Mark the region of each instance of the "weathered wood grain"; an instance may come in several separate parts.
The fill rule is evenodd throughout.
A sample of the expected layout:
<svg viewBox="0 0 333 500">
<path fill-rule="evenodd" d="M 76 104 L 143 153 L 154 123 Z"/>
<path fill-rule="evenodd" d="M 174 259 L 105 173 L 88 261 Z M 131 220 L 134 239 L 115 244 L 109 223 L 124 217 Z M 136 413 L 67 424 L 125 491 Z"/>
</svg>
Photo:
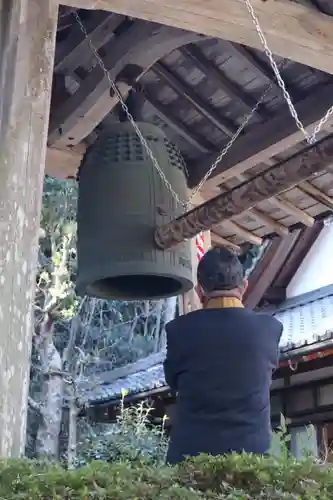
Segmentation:
<svg viewBox="0 0 333 500">
<path fill-rule="evenodd" d="M 24 452 L 32 326 L 32 305 L 34 294 L 41 200 L 43 184 L 48 122 L 58 6 L 51 0 L 0 0 L 0 26 L 1 34 L 0 57 L 0 77 L 1 81 L 0 108 L 0 316 L 0 457 L 18 457 Z"/>
<path fill-rule="evenodd" d="M 292 157 L 286 161 L 270 168 L 248 181 L 227 192 L 217 196 L 167 224 L 156 229 L 155 236 L 155 242 L 160 249 L 168 249 L 187 239 L 192 238 L 201 231 L 210 229 L 223 221 L 231 218 L 235 215 L 252 208 L 262 201 L 270 198 L 290 188 L 324 170 L 332 163 L 333 147 L 333 137 L 330 136 L 303 152 Z"/>
<path fill-rule="evenodd" d="M 88 9 L 101 9 L 184 29 L 262 49 L 261 43 L 245 5 L 244 0 L 141 0 L 62 0 L 62 3 Z M 277 0 L 271 1 L 251 0 L 273 53 L 332 74 L 333 70 L 333 18 L 317 11 L 309 4 L 288 0 Z"/>
</svg>

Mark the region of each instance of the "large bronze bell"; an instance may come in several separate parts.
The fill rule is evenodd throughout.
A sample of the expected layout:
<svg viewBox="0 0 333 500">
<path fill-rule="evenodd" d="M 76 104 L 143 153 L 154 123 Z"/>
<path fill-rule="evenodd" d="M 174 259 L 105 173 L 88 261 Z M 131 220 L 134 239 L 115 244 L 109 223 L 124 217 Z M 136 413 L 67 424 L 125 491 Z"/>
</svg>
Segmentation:
<svg viewBox="0 0 333 500">
<path fill-rule="evenodd" d="M 165 251 L 159 250 L 154 243 L 154 228 L 180 215 L 182 210 L 175 200 L 152 163 L 130 123 L 126 122 L 109 127 L 106 133 L 102 133 L 86 153 L 81 165 L 79 173 L 78 230 L 78 265 L 77 290 L 80 295 L 88 295 L 106 299 L 133 300 L 158 299 L 173 296 L 187 292 L 193 287 L 191 265 L 190 242 L 186 242 L 171 250 Z M 169 182 L 182 200 L 186 199 L 187 190 L 183 159 L 178 151 L 159 128 L 149 124 L 141 123 L 139 127 Z"/>
</svg>

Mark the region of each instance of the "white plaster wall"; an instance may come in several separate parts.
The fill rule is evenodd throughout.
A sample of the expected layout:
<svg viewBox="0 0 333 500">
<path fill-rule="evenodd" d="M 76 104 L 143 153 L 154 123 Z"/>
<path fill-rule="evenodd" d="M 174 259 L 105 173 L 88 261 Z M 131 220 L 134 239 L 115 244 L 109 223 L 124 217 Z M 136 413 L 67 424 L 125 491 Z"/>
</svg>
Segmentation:
<svg viewBox="0 0 333 500">
<path fill-rule="evenodd" d="M 324 227 L 311 249 L 303 261 L 287 288 L 286 293 L 287 298 L 292 298 L 328 285 L 333 284 L 333 224 Z"/>
</svg>

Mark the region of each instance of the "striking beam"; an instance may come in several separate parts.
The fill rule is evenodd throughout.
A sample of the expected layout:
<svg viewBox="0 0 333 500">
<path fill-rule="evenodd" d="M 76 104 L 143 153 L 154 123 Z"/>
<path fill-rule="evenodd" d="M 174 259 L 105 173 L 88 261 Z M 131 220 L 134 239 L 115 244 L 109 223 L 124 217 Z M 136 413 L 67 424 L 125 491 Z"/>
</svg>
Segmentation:
<svg viewBox="0 0 333 500">
<path fill-rule="evenodd" d="M 267 123 L 254 126 L 252 131 L 237 139 L 235 144 L 214 171 L 211 178 L 205 183 L 204 190 L 213 188 L 229 179 L 245 172 L 258 164 L 267 162 L 271 157 L 287 150 L 305 138 L 296 127 L 288 109 L 274 117 Z M 333 103 L 333 85 L 327 85 L 322 89 L 296 104 L 296 109 L 305 126 L 312 130 Z M 206 173 L 218 155 L 214 153 L 206 156 L 190 167 L 189 187 L 194 187 Z M 325 128 L 333 124 L 333 116 L 326 123 Z"/>
<path fill-rule="evenodd" d="M 244 0 L 209 0 L 202 1 L 192 0 L 63 0 L 60 3 L 81 8 L 105 10 L 192 31 L 242 44 L 262 50 L 262 46 L 251 18 L 246 8 Z M 321 70 L 333 74 L 333 18 L 319 12 L 309 5 L 300 2 L 280 0 L 271 1 L 251 0 L 272 52 L 278 55 Z"/>
<path fill-rule="evenodd" d="M 168 223 L 156 229 L 155 234 L 155 242 L 160 249 L 168 249 L 187 239 L 194 237 L 201 231 L 210 229 L 223 221 L 254 207 L 259 203 L 288 189 L 324 170 L 332 163 L 333 149 L 333 137 L 331 136 L 304 151 L 295 155 L 287 160 L 276 165 L 237 187 L 210 200 Z"/>
</svg>

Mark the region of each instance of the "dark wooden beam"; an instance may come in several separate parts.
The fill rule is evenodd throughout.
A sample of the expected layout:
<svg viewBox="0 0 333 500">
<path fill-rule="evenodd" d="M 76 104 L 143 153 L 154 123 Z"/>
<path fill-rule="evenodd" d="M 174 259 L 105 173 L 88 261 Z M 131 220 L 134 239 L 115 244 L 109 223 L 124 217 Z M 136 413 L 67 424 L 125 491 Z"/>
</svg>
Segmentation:
<svg viewBox="0 0 333 500">
<path fill-rule="evenodd" d="M 57 110 L 50 122 L 49 133 L 49 144 L 60 147 L 78 144 L 93 131 L 96 127 L 118 103 L 118 99 L 114 96 L 110 99 L 110 86 L 108 81 L 99 65 L 95 66 L 85 78 L 77 91 L 64 102 Z M 133 25 L 109 43 L 113 45 L 106 52 L 103 62 L 111 77 L 115 80 L 118 74 L 129 65 L 137 65 L 141 70 L 136 78 L 136 82 L 158 60 L 179 47 L 203 39 L 201 35 L 186 32 L 172 28 L 142 21 L 135 21 Z M 120 88 L 125 99 L 130 88 L 125 84 Z"/>
<path fill-rule="evenodd" d="M 275 75 L 267 59 L 267 63 L 263 61 L 253 53 L 254 52 L 247 47 L 239 44 L 230 43 L 229 41 L 228 46 L 230 51 L 242 59 L 251 67 L 256 71 L 259 77 L 264 77 L 269 84 L 280 94 L 281 91 L 277 83 Z M 303 91 L 298 89 L 288 80 L 284 76 L 284 80 L 287 85 L 288 91 L 292 97 L 296 97 L 298 95 L 299 99 L 303 95 Z"/>
<path fill-rule="evenodd" d="M 251 111 L 255 106 L 257 101 L 251 96 L 244 92 L 240 86 L 231 80 L 211 61 L 207 58 L 200 48 L 194 45 L 190 45 L 181 48 L 180 51 L 184 57 L 190 59 L 202 72 L 209 80 L 215 81 L 224 92 L 228 96 L 233 100 L 241 104 L 246 112 Z M 264 106 L 261 106 L 254 115 L 258 116 L 260 119 L 268 119 L 271 115 Z"/>
<path fill-rule="evenodd" d="M 248 289 L 244 301 L 246 307 L 253 309 L 257 306 L 268 288 L 270 287 L 279 271 L 288 257 L 288 256 L 294 247 L 300 232 L 299 230 L 284 237 L 275 238 L 271 243 L 265 252 L 261 260 L 250 276 Z"/>
<path fill-rule="evenodd" d="M 199 151 L 206 153 L 214 149 L 215 146 L 206 139 L 186 125 L 170 110 L 168 106 L 161 103 L 155 96 L 153 92 L 147 87 L 143 85 L 142 91 L 147 101 L 154 109 L 155 114 L 161 118 L 168 126 L 174 130 L 190 144 L 195 147 Z"/>
<path fill-rule="evenodd" d="M 274 282 L 273 285 L 266 290 L 263 297 L 262 298 L 258 304 L 257 308 L 259 308 L 267 306 L 271 304 L 272 304 L 276 305 L 281 303 L 286 300 L 286 289 L 283 287 L 278 287 L 274 285 Z"/>
<path fill-rule="evenodd" d="M 277 91 L 279 88 L 274 79 L 274 74 L 268 65 L 263 64 L 259 59 L 254 56 L 252 52 L 249 51 L 247 47 L 240 44 L 236 44 L 231 42 L 226 42 L 228 49 L 231 53 L 237 57 L 241 58 L 245 64 L 254 69 L 258 76 L 265 78 L 266 82 L 273 85 Z"/>
<path fill-rule="evenodd" d="M 170 86 L 179 97 L 184 98 L 193 105 L 200 114 L 205 117 L 214 125 L 230 138 L 236 131 L 236 127 L 230 120 L 220 115 L 220 113 L 203 99 L 185 82 L 162 62 L 158 62 L 153 66 L 152 70 L 159 78 Z"/>
<path fill-rule="evenodd" d="M 84 35 L 80 28 L 79 24 L 75 23 L 72 27 L 69 36 L 64 42 L 57 43 L 56 50 L 54 71 L 57 73 L 61 72 L 67 74 L 73 73 L 77 67 L 86 65 L 93 56 L 88 40 Z M 97 50 L 107 43 L 114 35 L 114 30 L 124 21 L 124 16 L 107 13 L 103 11 L 96 11 L 91 13 L 89 20 L 84 23 L 90 39 L 94 46 Z"/>
<path fill-rule="evenodd" d="M 333 148 L 333 136 L 329 136 L 315 145 L 268 169 L 246 182 L 225 193 L 221 194 L 155 230 L 155 241 L 157 246 L 162 249 L 168 249 L 182 242 L 195 236 L 200 232 L 208 230 L 220 223 L 255 206 L 259 203 L 281 192 L 291 188 L 301 182 L 326 169 L 328 165 L 332 164 Z"/>
<path fill-rule="evenodd" d="M 254 126 L 250 132 L 239 138 L 234 146 L 219 164 L 206 184 L 206 188 L 215 187 L 228 179 L 243 173 L 260 163 L 264 163 L 272 157 L 288 149 L 304 139 L 303 135 L 297 128 L 289 110 L 285 109 L 267 123 Z M 333 85 L 326 85 L 321 89 L 314 93 L 309 97 L 299 102 L 295 106 L 300 118 L 303 122 L 305 127 L 313 127 L 320 120 L 332 103 Z M 211 154 L 190 166 L 190 173 L 189 184 L 191 188 L 197 185 L 216 159 L 217 154 Z M 332 125 L 332 119 L 329 119 L 327 126 Z"/>
<path fill-rule="evenodd" d="M 294 250 L 287 260 L 285 264 L 276 278 L 276 284 L 277 286 L 286 288 L 295 274 L 298 269 L 314 243 L 317 239 L 324 226 L 322 221 L 317 221 L 312 228 L 304 228 L 301 232 L 295 246 Z"/>
</svg>

